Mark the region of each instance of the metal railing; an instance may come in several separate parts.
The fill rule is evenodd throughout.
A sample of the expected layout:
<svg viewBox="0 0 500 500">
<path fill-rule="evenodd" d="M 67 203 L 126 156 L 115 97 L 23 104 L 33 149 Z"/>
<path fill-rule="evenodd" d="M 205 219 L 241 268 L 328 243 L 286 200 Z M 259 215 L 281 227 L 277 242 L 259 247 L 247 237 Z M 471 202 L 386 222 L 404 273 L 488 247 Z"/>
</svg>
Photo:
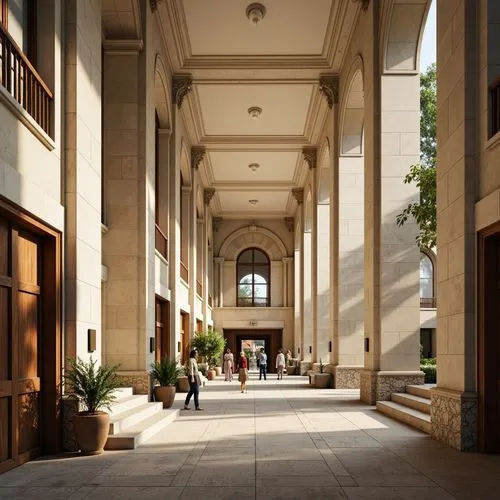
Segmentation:
<svg viewBox="0 0 500 500">
<path fill-rule="evenodd" d="M 53 96 L 51 92 L 35 69 L 2 24 L 0 24 L 0 50 L 1 68 L 0 83 L 12 96 L 33 118 L 47 134 L 50 134 L 51 128 L 51 120 L 50 113 Z"/>
<path fill-rule="evenodd" d="M 435 297 L 431 298 L 425 298 L 421 297 L 420 300 L 420 308 L 436 308 L 436 304 L 437 302 Z"/>
<path fill-rule="evenodd" d="M 156 223 L 155 226 L 155 248 L 164 258 L 168 260 L 168 240 L 166 236 Z"/>
</svg>

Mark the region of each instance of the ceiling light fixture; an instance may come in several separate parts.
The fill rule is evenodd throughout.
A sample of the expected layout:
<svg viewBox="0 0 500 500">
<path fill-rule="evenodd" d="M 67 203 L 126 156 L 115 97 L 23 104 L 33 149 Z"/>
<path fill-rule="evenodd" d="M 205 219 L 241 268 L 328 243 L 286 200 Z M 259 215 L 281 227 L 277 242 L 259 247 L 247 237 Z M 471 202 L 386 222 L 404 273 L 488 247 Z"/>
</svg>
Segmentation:
<svg viewBox="0 0 500 500">
<path fill-rule="evenodd" d="M 246 15 L 250 22 L 252 24 L 256 26 L 262 21 L 266 13 L 266 9 L 265 6 L 259 3 L 251 3 L 246 9 Z"/>
<path fill-rule="evenodd" d="M 257 163 L 252 163 L 247 166 L 254 172 L 259 168 L 260 168 L 260 165 Z"/>
<path fill-rule="evenodd" d="M 256 119 L 260 116 L 262 112 L 262 108 L 255 106 L 251 106 L 253 107 L 248 108 L 248 113 L 252 119 Z"/>
<path fill-rule="evenodd" d="M 251 205 L 254 205 L 258 203 L 258 200 L 256 199 L 250 199 L 249 202 Z"/>
</svg>

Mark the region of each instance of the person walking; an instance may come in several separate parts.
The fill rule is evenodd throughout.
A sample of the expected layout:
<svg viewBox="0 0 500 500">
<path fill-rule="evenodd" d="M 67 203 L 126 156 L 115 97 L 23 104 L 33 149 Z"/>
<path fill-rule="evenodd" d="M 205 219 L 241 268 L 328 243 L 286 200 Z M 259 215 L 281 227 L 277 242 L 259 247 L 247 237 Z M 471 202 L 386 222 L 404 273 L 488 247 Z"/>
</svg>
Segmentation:
<svg viewBox="0 0 500 500">
<path fill-rule="evenodd" d="M 225 381 L 232 381 L 233 377 L 234 357 L 230 349 L 228 347 L 224 356 L 224 367 Z"/>
<path fill-rule="evenodd" d="M 267 380 L 266 376 L 267 362 L 267 355 L 265 352 L 264 348 L 261 348 L 259 356 L 259 380 L 263 379 L 262 378 L 262 374 L 264 376 L 264 380 Z"/>
<path fill-rule="evenodd" d="M 204 410 L 199 405 L 199 393 L 200 377 L 198 369 L 197 360 L 197 356 L 198 354 L 196 350 L 191 350 L 189 359 L 187 372 L 188 378 L 190 385 L 190 389 L 186 397 L 184 406 L 184 410 L 190 410 L 189 404 L 192 396 L 194 395 L 195 410 L 200 411 Z"/>
<path fill-rule="evenodd" d="M 241 393 L 246 393 L 246 382 L 248 378 L 248 362 L 244 352 L 242 351 L 239 358 L 237 367 L 239 375 L 238 377 L 240 384 Z"/>
<path fill-rule="evenodd" d="M 277 379 L 279 380 L 283 378 L 283 374 L 285 367 L 285 356 L 282 351 L 283 350 L 279 349 L 276 359 Z"/>
</svg>

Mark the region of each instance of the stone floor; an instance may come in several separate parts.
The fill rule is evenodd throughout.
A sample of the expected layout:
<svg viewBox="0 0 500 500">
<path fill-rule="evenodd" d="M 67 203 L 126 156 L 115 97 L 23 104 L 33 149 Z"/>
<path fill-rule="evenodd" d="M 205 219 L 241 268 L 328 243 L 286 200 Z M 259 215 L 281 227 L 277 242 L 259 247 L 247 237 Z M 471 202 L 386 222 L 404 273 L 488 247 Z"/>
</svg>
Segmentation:
<svg viewBox="0 0 500 500">
<path fill-rule="evenodd" d="M 318 500 L 339 498 L 381 500 L 402 499 L 435 500 L 460 499 L 500 499 L 500 456 L 459 453 L 434 441 L 424 434 L 391 420 L 359 402 L 357 391 L 310 389 L 306 377 L 290 377 L 277 382 L 272 375 L 266 381 L 250 380 L 247 394 L 240 394 L 238 382 L 211 381 L 199 395 L 205 412 L 183 411 L 179 419 L 134 452 L 107 452 L 97 457 L 58 456 L 39 459 L 0 476 L 0 499 L 101 499 L 182 500 L 203 498 L 208 500 L 231 499 L 243 500 L 256 499 Z M 175 405 L 181 407 L 184 394 L 178 394 Z"/>
</svg>

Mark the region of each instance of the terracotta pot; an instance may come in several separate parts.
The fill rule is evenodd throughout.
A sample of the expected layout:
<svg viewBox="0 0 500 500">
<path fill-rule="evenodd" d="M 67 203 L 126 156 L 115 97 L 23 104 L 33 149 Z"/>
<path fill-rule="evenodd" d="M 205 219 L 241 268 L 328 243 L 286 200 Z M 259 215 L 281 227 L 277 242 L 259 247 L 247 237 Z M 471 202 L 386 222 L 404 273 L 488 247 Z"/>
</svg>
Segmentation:
<svg viewBox="0 0 500 500">
<path fill-rule="evenodd" d="M 109 429 L 109 414 L 105 412 L 100 411 L 94 414 L 89 414 L 86 412 L 79 412 L 73 416 L 73 429 L 76 440 L 83 455 L 95 455 L 102 454 L 106 442 L 108 437 Z"/>
<path fill-rule="evenodd" d="M 160 385 L 154 387 L 154 393 L 155 401 L 162 402 L 163 404 L 163 408 L 168 408 L 172 407 L 175 398 L 176 390 L 175 386 L 158 386 Z"/>
<path fill-rule="evenodd" d="M 215 367 L 215 371 L 217 376 L 221 375 L 222 373 L 222 367 Z"/>
<path fill-rule="evenodd" d="M 212 380 L 215 379 L 216 373 L 217 372 L 213 369 L 207 371 L 207 378 L 208 380 Z"/>
<path fill-rule="evenodd" d="M 286 370 L 287 375 L 295 375 L 296 369 L 296 367 L 294 366 L 288 366 L 287 365 Z"/>
<path fill-rule="evenodd" d="M 178 392 L 189 392 L 190 388 L 190 386 L 189 381 L 187 376 L 180 376 L 178 379 Z"/>
<path fill-rule="evenodd" d="M 314 387 L 319 389 L 330 388 L 331 382 L 331 374 L 329 373 L 315 373 L 314 376 Z"/>
</svg>

